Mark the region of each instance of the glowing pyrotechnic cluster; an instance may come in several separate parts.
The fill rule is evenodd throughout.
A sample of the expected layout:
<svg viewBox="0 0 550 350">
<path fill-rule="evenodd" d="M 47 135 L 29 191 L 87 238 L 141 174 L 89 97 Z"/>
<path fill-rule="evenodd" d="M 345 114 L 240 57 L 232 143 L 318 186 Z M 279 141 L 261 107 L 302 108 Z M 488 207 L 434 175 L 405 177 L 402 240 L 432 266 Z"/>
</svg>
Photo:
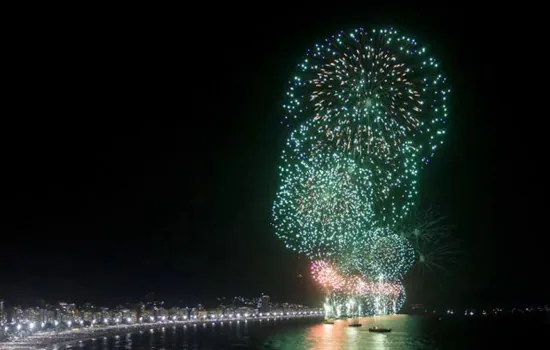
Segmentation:
<svg viewBox="0 0 550 350">
<path fill-rule="evenodd" d="M 343 276 L 331 265 L 324 261 L 316 261 L 312 263 L 311 269 L 314 279 L 324 287 L 332 291 L 339 291 L 346 290 L 350 287 L 348 285 L 349 281 Z"/>
<path fill-rule="evenodd" d="M 396 313 L 403 305 L 405 298 L 405 291 L 402 283 L 398 281 L 392 282 L 385 281 L 381 278 L 377 280 L 370 281 L 356 276 L 348 276 L 340 274 L 335 267 L 325 261 L 314 261 L 311 266 L 311 269 L 314 280 L 324 288 L 327 296 L 325 304 L 325 312 L 330 315 L 339 317 L 343 314 L 342 311 L 346 305 L 346 315 L 361 314 L 379 314 Z"/>
<path fill-rule="evenodd" d="M 412 206 L 415 198 L 418 173 L 443 141 L 448 115 L 447 101 L 450 90 L 436 60 L 415 39 L 404 36 L 392 29 L 366 31 L 361 28 L 348 33 L 341 32 L 314 46 L 298 66 L 298 73 L 291 81 L 285 104 L 285 116 L 284 123 L 292 129 L 283 154 L 283 167 L 289 168 L 316 153 L 331 154 L 337 152 L 344 153 L 364 167 L 372 170 L 371 186 L 374 190 L 371 200 L 379 220 L 395 223 L 405 217 Z"/>
<path fill-rule="evenodd" d="M 284 105 L 285 115 L 283 123 L 291 129 L 283 150 L 279 174 L 281 182 L 273 208 L 273 222 L 276 234 L 288 247 L 317 261 L 311 267 L 317 282 L 335 299 L 341 294 L 351 299 L 346 302 L 359 307 L 368 299 L 369 310 L 376 312 L 394 312 L 400 301 L 404 300 L 403 278 L 416 261 L 428 258 L 432 249 L 430 244 L 440 242 L 424 230 L 425 236 L 420 235 L 426 223 L 411 222 L 418 193 L 417 186 L 419 173 L 443 142 L 448 118 L 448 101 L 450 90 L 437 60 L 429 55 L 426 49 L 414 39 L 403 35 L 394 29 L 372 30 L 357 29 L 347 33 L 341 32 L 314 46 L 298 65 L 298 71 L 291 81 Z M 390 300 L 393 307 L 385 307 Z"/>
<path fill-rule="evenodd" d="M 339 265 L 342 270 L 349 274 L 356 274 L 369 277 L 378 276 L 384 276 L 385 279 L 394 280 L 400 280 L 410 269 L 414 265 L 415 259 L 415 251 L 413 246 L 407 238 L 384 229 L 376 228 L 360 239 L 353 242 L 349 246 L 345 253 L 339 257 Z"/>
<path fill-rule="evenodd" d="M 370 223 L 373 215 L 369 200 L 372 196 L 372 188 L 369 184 L 370 170 L 359 167 L 354 161 L 335 153 L 330 155 L 317 154 L 301 162 L 296 163 L 290 168 L 281 168 L 282 182 L 277 198 L 274 204 L 274 225 L 278 236 L 286 243 L 288 247 L 312 257 L 330 256 L 342 251 L 350 241 L 355 241 L 363 235 L 363 231 Z"/>
</svg>

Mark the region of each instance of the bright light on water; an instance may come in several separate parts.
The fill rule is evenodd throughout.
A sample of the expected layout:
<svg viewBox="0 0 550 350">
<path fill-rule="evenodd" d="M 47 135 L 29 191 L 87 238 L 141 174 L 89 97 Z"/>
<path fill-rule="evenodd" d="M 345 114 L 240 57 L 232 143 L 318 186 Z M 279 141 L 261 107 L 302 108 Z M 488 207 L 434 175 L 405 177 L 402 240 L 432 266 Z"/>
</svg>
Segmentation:
<svg viewBox="0 0 550 350">
<path fill-rule="evenodd" d="M 151 328 L 149 332 L 141 332 L 137 329 L 131 334 L 125 330 L 119 333 L 112 329 L 107 333 L 93 333 L 94 337 L 105 337 L 105 344 L 109 344 L 109 349 L 118 350 L 149 348 L 153 343 L 164 348 L 184 348 L 191 344 L 200 344 L 204 348 L 232 348 L 237 344 L 250 348 L 289 349 L 311 349 L 315 350 L 332 349 L 392 349 L 403 350 L 438 349 L 505 348 L 504 346 L 515 348 L 541 348 L 530 344 L 540 342 L 550 330 L 550 324 L 546 324 L 537 319 L 538 323 L 525 320 L 526 315 L 512 319 L 500 319 L 479 314 L 473 316 L 461 314 L 432 316 L 431 311 L 429 316 L 416 316 L 396 315 L 358 318 L 361 327 L 349 327 L 349 320 L 336 320 L 334 324 L 323 324 L 321 317 L 300 317 L 296 319 L 276 322 L 261 321 L 261 319 L 229 324 L 218 326 L 214 323 L 189 323 L 187 327 Z M 90 350 L 98 347 L 92 340 L 83 340 L 77 347 L 82 350 Z M 385 334 L 369 332 L 369 328 L 375 326 L 392 328 L 392 333 Z M 127 336 L 115 338 L 120 334 Z"/>
</svg>

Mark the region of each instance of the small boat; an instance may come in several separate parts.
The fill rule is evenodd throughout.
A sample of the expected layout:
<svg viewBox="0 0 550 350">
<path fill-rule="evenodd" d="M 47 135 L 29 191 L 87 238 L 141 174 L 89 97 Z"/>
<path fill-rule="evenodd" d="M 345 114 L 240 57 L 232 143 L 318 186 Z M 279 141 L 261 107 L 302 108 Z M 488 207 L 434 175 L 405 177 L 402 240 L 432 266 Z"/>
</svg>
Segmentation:
<svg viewBox="0 0 550 350">
<path fill-rule="evenodd" d="M 331 325 L 335 323 L 334 320 L 328 319 L 327 319 L 322 323 Z"/>
<path fill-rule="evenodd" d="M 350 327 L 360 327 L 363 325 L 359 323 L 353 323 L 348 325 Z"/>
<path fill-rule="evenodd" d="M 391 328 L 387 328 L 379 327 L 376 326 L 374 327 L 369 328 L 369 332 L 386 333 L 391 332 Z"/>
</svg>

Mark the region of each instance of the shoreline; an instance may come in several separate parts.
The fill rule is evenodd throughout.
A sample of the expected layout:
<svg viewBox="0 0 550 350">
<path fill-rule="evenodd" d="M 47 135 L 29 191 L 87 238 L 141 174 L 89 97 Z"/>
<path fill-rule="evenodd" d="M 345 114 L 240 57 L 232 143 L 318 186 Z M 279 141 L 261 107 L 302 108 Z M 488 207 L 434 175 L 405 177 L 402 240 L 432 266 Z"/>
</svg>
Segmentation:
<svg viewBox="0 0 550 350">
<path fill-rule="evenodd" d="M 323 319 L 325 315 L 319 314 L 314 314 L 310 315 L 296 315 L 251 317 L 238 317 L 223 319 L 172 321 L 123 325 L 115 325 L 104 327 L 86 328 L 62 331 L 57 333 L 53 332 L 38 332 L 27 337 L 11 341 L 0 343 L 0 350 L 16 349 L 20 350 L 31 349 L 56 349 L 62 346 L 72 345 L 76 346 L 81 342 L 93 339 L 110 337 L 126 333 L 132 333 L 169 326 L 191 325 L 212 324 L 223 322 L 234 322 L 278 319 L 279 320 L 286 320 L 304 318 L 316 318 Z"/>
</svg>

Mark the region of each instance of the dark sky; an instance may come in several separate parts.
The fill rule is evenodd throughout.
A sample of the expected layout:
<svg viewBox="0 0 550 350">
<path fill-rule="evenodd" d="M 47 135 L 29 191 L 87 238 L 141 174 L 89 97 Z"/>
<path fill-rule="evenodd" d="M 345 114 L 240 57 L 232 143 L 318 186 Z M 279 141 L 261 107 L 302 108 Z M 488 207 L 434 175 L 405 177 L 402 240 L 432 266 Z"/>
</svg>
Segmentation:
<svg viewBox="0 0 550 350">
<path fill-rule="evenodd" d="M 386 11 L 367 4 L 363 8 L 302 10 L 287 8 L 259 10 L 247 15 L 244 8 L 217 9 L 218 13 L 196 11 L 177 16 L 170 12 L 127 11 L 113 16 L 71 15 L 71 20 L 50 18 L 35 22 L 28 18 L 13 30 L 12 65 L 3 67 L 13 75 L 7 96 L 11 107 L 4 110 L 2 140 L 2 252 L 0 256 L 0 297 L 10 302 L 28 303 L 41 298 L 112 303 L 129 298 L 139 298 L 152 290 L 165 299 L 202 300 L 221 295 L 255 296 L 264 291 L 276 299 L 312 303 L 318 296 L 302 260 L 282 247 L 269 225 L 271 205 L 277 185 L 276 167 L 286 131 L 280 125 L 285 84 L 306 47 L 340 29 L 392 25 L 425 42 L 441 61 L 453 85 L 452 120 L 446 145 L 422 175 L 422 203 L 439 207 L 454 225 L 464 253 L 459 266 L 451 268 L 449 273 L 418 284 L 424 286 L 410 294 L 411 299 L 456 303 L 519 303 L 548 301 L 549 293 L 543 277 L 546 271 L 547 230 L 540 228 L 545 216 L 546 182 L 541 167 L 545 161 L 542 133 L 545 127 L 544 100 L 535 85 L 545 57 L 532 35 L 538 29 L 513 25 L 506 15 L 487 14 L 471 8 L 401 7 Z"/>
</svg>

